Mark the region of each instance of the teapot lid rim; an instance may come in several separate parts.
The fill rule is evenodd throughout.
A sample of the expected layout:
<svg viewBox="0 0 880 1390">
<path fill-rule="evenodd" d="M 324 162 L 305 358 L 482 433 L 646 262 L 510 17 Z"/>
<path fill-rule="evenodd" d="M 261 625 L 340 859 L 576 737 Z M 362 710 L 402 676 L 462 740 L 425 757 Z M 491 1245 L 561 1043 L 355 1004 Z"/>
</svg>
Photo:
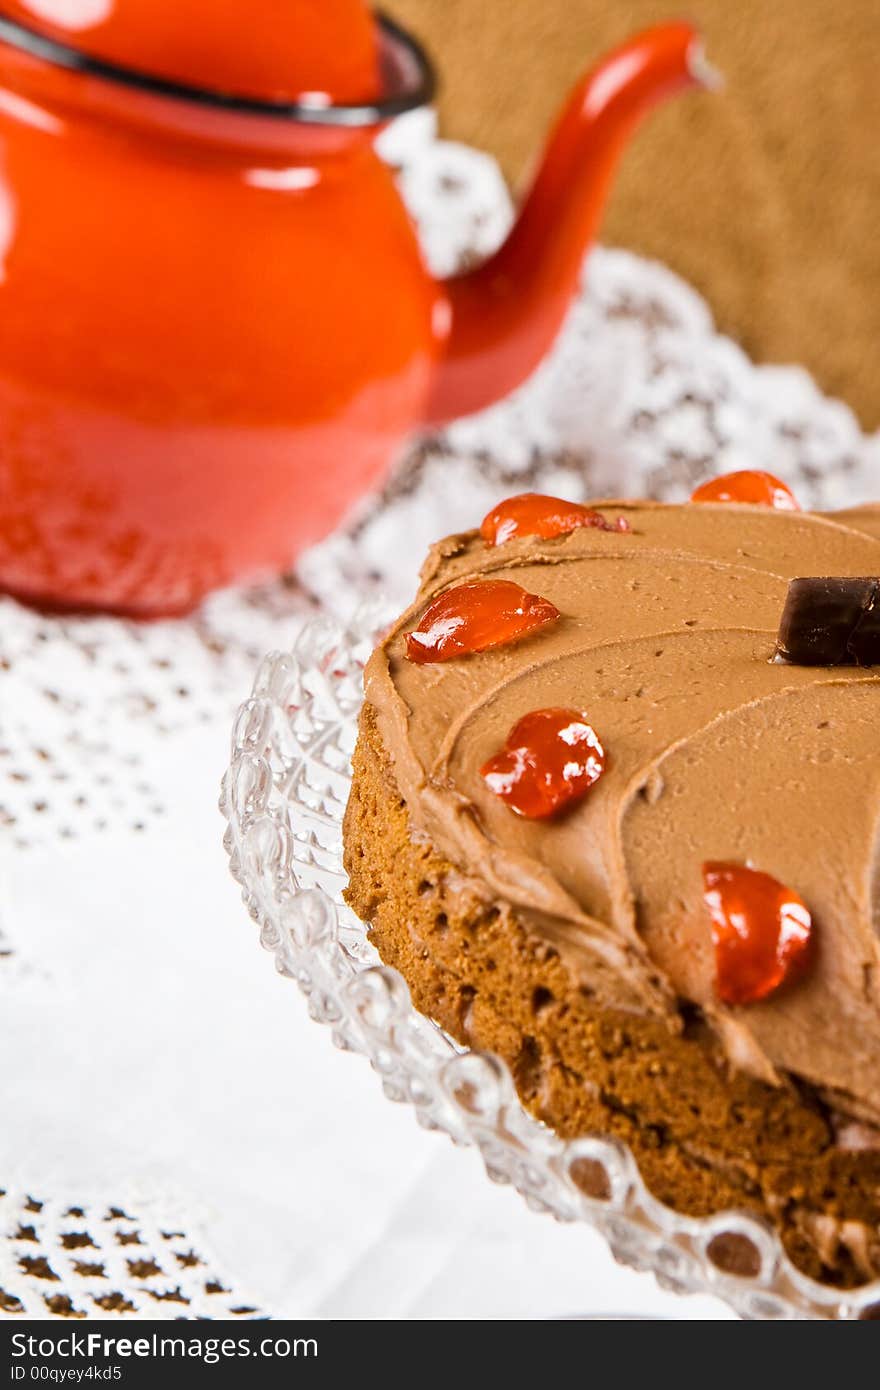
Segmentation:
<svg viewBox="0 0 880 1390">
<path fill-rule="evenodd" d="M 266 117 L 315 126 L 352 128 L 376 126 L 430 103 L 436 91 L 436 74 L 432 63 L 425 50 L 412 34 L 389 16 L 381 12 L 376 13 L 383 47 L 409 63 L 413 73 L 401 90 L 375 101 L 355 103 L 280 102 L 230 93 L 177 81 L 106 60 L 50 37 L 6 16 L 0 11 L 0 43 L 16 48 L 30 56 L 79 74 L 126 86 L 146 94 L 181 101 L 232 113 Z"/>
</svg>

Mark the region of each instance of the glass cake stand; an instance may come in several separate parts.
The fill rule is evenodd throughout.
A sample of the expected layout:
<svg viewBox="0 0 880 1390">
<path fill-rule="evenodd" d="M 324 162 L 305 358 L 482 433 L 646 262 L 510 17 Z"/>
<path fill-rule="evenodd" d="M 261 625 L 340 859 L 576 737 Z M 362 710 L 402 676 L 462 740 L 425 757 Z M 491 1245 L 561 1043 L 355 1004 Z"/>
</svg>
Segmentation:
<svg viewBox="0 0 880 1390">
<path fill-rule="evenodd" d="M 629 1149 L 617 1140 L 596 1135 L 567 1142 L 523 1111 L 506 1067 L 492 1054 L 462 1048 L 412 1006 L 404 978 L 381 964 L 363 925 L 343 903 L 342 820 L 351 780 L 350 761 L 362 697 L 362 669 L 386 616 L 377 607 L 361 611 L 348 627 L 324 616 L 308 623 L 291 652 L 267 655 L 257 672 L 251 697 L 241 706 L 234 724 L 231 763 L 223 781 L 221 808 L 228 823 L 224 842 L 245 904 L 281 974 L 295 981 L 307 998 L 311 1018 L 330 1027 L 337 1047 L 367 1055 L 388 1099 L 413 1106 L 422 1127 L 446 1132 L 456 1143 L 476 1145 L 493 1182 L 512 1184 L 532 1209 L 566 1222 L 588 1222 L 604 1235 L 615 1258 L 633 1268 L 653 1272 L 663 1289 L 716 1294 L 745 1319 L 880 1319 L 880 1281 L 849 1291 L 834 1290 L 796 1271 L 771 1228 L 753 1215 L 729 1210 L 704 1220 L 685 1217 L 651 1197 Z"/>
</svg>

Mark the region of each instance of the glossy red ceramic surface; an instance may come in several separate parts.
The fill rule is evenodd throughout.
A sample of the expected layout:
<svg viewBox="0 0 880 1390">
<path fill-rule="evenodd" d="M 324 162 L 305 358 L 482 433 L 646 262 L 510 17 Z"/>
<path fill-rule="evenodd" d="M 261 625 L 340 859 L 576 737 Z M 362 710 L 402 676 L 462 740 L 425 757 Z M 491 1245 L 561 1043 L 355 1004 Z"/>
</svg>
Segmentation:
<svg viewBox="0 0 880 1390">
<path fill-rule="evenodd" d="M 380 92 L 378 44 L 372 14 L 363 0 L 248 0 L 245 6 L 238 0 L 4 0 L 0 11 L 38 31 L 109 62 L 198 86 L 268 99 L 293 100 L 305 93 L 322 94 L 335 102 L 374 100 Z"/>
<path fill-rule="evenodd" d="M 686 23 L 672 23 L 647 30 L 616 50 L 576 86 L 554 128 L 514 229 L 500 250 L 475 271 L 448 283 L 453 329 L 442 372 L 436 376 L 428 413 L 436 421 L 475 410 L 518 387 L 553 344 L 578 283 L 584 252 L 595 236 L 619 160 L 641 119 L 656 105 L 685 87 L 714 82 L 693 27 Z"/>
<path fill-rule="evenodd" d="M 290 117 L 185 97 L 63 65 L 23 47 L 0 29 L 0 587 L 40 602 L 154 614 L 184 611 L 217 585 L 287 566 L 304 546 L 326 534 L 384 473 L 408 434 L 419 425 L 485 406 L 523 380 L 549 345 L 577 283 L 581 257 L 596 225 L 614 163 L 639 113 L 668 92 L 695 80 L 693 30 L 674 24 L 625 45 L 578 90 L 549 148 L 547 159 L 508 245 L 480 271 L 444 284 L 430 279 L 391 175 L 372 150 L 375 124 Z M 149 0 L 151 13 L 172 14 L 171 0 Z M 126 7 L 145 23 L 147 2 Z"/>
</svg>

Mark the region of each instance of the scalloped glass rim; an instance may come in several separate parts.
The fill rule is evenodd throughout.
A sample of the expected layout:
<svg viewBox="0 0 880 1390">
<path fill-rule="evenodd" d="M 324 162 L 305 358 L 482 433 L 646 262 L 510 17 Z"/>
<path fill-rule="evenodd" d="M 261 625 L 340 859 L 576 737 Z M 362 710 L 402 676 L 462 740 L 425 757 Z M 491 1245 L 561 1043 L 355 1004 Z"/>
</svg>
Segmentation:
<svg viewBox="0 0 880 1390">
<path fill-rule="evenodd" d="M 565 1221 L 586 1221 L 603 1233 L 616 1259 L 634 1268 L 653 1272 L 664 1289 L 682 1293 L 714 1293 L 747 1319 L 860 1319 L 880 1317 L 880 1281 L 845 1292 L 809 1280 L 792 1266 L 772 1228 L 750 1213 L 725 1211 L 705 1220 L 686 1217 L 659 1203 L 645 1188 L 630 1150 L 619 1141 L 598 1135 L 565 1142 L 521 1108 L 508 1069 L 494 1055 L 461 1048 L 411 1005 L 407 985 L 398 972 L 381 965 L 362 924 L 343 902 L 342 821 L 351 778 L 350 760 L 362 698 L 362 669 L 388 614 L 374 604 L 344 625 L 326 616 L 309 621 L 290 652 L 267 655 L 257 672 L 251 697 L 239 708 L 233 728 L 231 761 L 222 784 L 221 809 L 228 824 L 224 841 L 244 902 L 281 974 L 296 981 L 308 1000 L 311 1018 L 330 1027 L 336 1046 L 367 1055 L 389 1100 L 411 1104 L 422 1127 L 445 1131 L 456 1143 L 476 1145 L 492 1181 L 512 1184 L 532 1209 Z"/>
</svg>

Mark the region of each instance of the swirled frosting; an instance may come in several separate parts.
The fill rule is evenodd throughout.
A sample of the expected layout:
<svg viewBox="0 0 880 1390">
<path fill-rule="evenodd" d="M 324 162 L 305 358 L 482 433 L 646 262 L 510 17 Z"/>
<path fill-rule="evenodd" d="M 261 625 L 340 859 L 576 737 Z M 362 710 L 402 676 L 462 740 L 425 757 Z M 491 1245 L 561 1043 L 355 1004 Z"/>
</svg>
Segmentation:
<svg viewBox="0 0 880 1390">
<path fill-rule="evenodd" d="M 798 667 L 774 661 L 775 640 L 789 578 L 806 575 L 880 575 L 880 505 L 829 515 L 777 512 L 749 505 L 594 503 L 611 520 L 622 513 L 633 527 L 627 534 L 586 528 L 549 541 L 527 536 L 490 548 L 474 532 L 450 537 L 432 548 L 417 599 L 371 657 L 365 684 L 415 834 L 427 835 L 474 892 L 506 905 L 561 952 L 588 994 L 610 1005 L 663 1015 L 678 1029 L 682 1000 L 703 1009 L 733 1064 L 775 1083 L 790 1073 L 814 1085 L 838 1110 L 880 1123 L 880 669 Z M 759 1003 L 729 1008 L 716 999 L 714 957 L 700 871 L 704 860 L 730 860 L 760 868 L 797 890 L 813 912 L 818 949 L 807 977 Z M 524 713 L 553 705 L 583 709 L 607 751 L 606 774 L 578 805 L 558 819 L 531 822 L 516 816 L 488 789 L 479 771 Z M 552 601 L 563 615 L 556 624 L 514 645 L 437 665 L 416 666 L 405 658 L 405 638 L 430 600 L 445 587 L 481 577 L 507 578 Z"/>
</svg>

